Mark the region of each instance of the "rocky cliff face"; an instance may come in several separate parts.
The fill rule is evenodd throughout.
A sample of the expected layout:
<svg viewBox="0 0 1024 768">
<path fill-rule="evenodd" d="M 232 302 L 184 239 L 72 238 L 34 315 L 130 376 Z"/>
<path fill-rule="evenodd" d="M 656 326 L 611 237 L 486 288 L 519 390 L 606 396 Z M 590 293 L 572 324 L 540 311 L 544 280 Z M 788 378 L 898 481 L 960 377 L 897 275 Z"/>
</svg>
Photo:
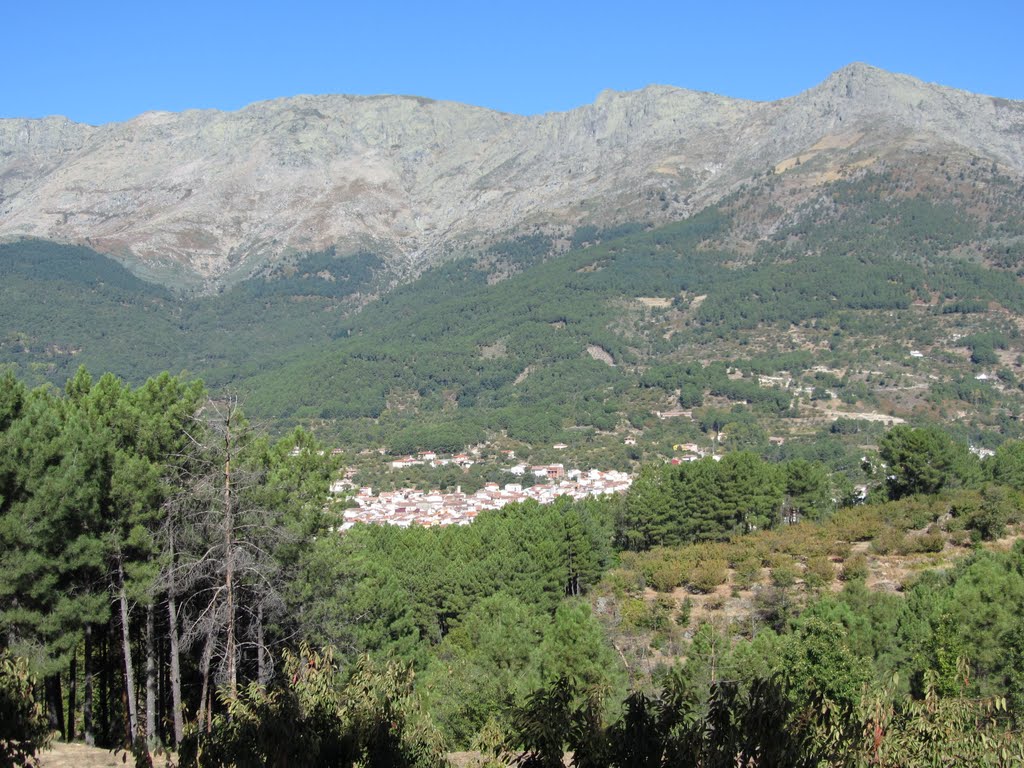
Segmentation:
<svg viewBox="0 0 1024 768">
<path fill-rule="evenodd" d="M 1006 173 L 1024 176 L 1024 103 L 956 91 L 861 65 L 851 65 L 802 95 L 760 104 L 658 85 L 630 93 L 603 92 L 593 104 L 567 112 L 527 117 L 410 97 L 302 96 L 254 104 L 236 112 L 147 113 L 125 123 L 89 127 L 60 118 L 0 120 L 0 238 L 28 236 L 89 245 L 158 276 L 176 271 L 199 281 L 224 281 L 286 253 L 336 245 L 345 250 L 369 245 L 399 263 L 432 261 L 453 245 L 483 241 L 538 225 L 564 227 L 631 219 L 664 220 L 688 215 L 770 167 L 780 173 L 812 160 L 821 167 L 821 178 L 913 153 L 961 153 L 993 161 Z"/>
</svg>

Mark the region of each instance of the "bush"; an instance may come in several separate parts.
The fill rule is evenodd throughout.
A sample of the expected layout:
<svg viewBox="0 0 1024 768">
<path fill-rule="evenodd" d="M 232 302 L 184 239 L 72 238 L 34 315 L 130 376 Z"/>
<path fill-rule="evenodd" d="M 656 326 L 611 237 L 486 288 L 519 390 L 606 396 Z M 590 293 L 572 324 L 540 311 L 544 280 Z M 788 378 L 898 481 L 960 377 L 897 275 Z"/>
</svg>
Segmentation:
<svg viewBox="0 0 1024 768">
<path fill-rule="evenodd" d="M 1001 486 L 988 485 L 984 488 L 979 496 L 971 497 L 964 496 L 956 501 L 951 510 L 952 514 L 963 522 L 964 527 L 971 531 L 974 539 L 988 541 L 998 539 L 1005 535 L 1007 525 L 1020 519 L 1020 499 L 1018 495 Z"/>
<path fill-rule="evenodd" d="M 620 596 L 639 592 L 643 590 L 645 586 L 645 580 L 642 574 L 636 571 L 629 570 L 621 568 L 611 570 L 607 573 L 604 580 L 606 585 L 615 595 Z"/>
<path fill-rule="evenodd" d="M 728 565 L 725 560 L 714 559 L 700 562 L 692 571 L 688 580 L 688 584 L 697 591 L 704 593 L 710 593 L 727 580 L 728 574 Z"/>
<path fill-rule="evenodd" d="M 686 597 L 679 606 L 679 610 L 676 616 L 675 621 L 678 626 L 684 627 L 688 627 L 691 619 L 693 604 L 692 598 Z"/>
<path fill-rule="evenodd" d="M 867 559 L 863 554 L 858 553 L 853 555 L 845 561 L 842 573 L 842 579 L 847 582 L 854 581 L 863 580 L 867 578 L 869 571 Z"/>
<path fill-rule="evenodd" d="M 647 627 L 649 619 L 647 606 L 645 601 L 640 598 L 624 598 L 619 605 L 619 612 L 622 630 L 631 631 L 639 630 Z"/>
<path fill-rule="evenodd" d="M 773 584 L 777 587 L 785 589 L 794 586 L 800 575 L 800 571 L 794 559 L 786 555 L 777 555 L 774 559 L 771 569 L 771 575 Z"/>
<path fill-rule="evenodd" d="M 907 546 L 904 534 L 895 528 L 887 527 L 871 542 L 871 548 L 873 552 L 880 555 L 897 554 L 905 554 L 907 551 Z"/>
<path fill-rule="evenodd" d="M 851 545 L 847 542 L 835 540 L 831 543 L 827 550 L 827 554 L 841 560 L 846 560 L 850 555 L 852 551 Z"/>
<path fill-rule="evenodd" d="M 827 585 L 831 583 L 835 577 L 835 568 L 832 562 L 828 557 L 822 556 L 816 556 L 808 559 L 804 577 L 808 586 L 812 588 L 819 588 Z"/>
<path fill-rule="evenodd" d="M 647 579 L 647 583 L 655 590 L 659 592 L 670 592 L 681 585 L 685 579 L 685 575 L 683 569 L 679 563 L 671 563 L 663 561 L 648 572 Z"/>
<path fill-rule="evenodd" d="M 41 705 L 37 703 L 35 694 L 36 682 L 29 673 L 27 662 L 23 659 L 14 657 L 6 648 L 0 654 L 0 766 L 29 765 L 38 750 L 47 747 L 49 740 L 48 722 Z"/>
<path fill-rule="evenodd" d="M 650 607 L 652 618 L 653 628 L 658 631 L 663 631 L 668 629 L 671 623 L 670 619 L 676 607 L 676 603 L 674 599 L 667 595 L 659 595 Z"/>
<path fill-rule="evenodd" d="M 907 542 L 909 550 L 917 552 L 936 553 L 943 551 L 945 546 L 946 538 L 942 532 L 938 525 L 931 525 L 926 533 L 918 536 L 908 537 Z"/>
<path fill-rule="evenodd" d="M 833 519 L 832 523 L 835 539 L 852 542 L 863 541 L 874 539 L 883 528 L 879 507 L 875 506 L 866 507 L 856 507 L 847 509 Z"/>
<path fill-rule="evenodd" d="M 215 716 L 210 732 L 191 731 L 182 744 L 180 766 L 304 765 L 313 766 L 399 765 L 420 768 L 440 768 L 447 763 L 440 735 L 424 715 L 413 692 L 411 667 L 394 660 L 377 662 L 364 655 L 356 662 L 347 683 L 343 683 L 330 649 L 317 654 L 304 646 L 297 657 L 285 652 L 286 687 L 269 690 L 254 683 L 243 689 L 234 701 L 224 693 L 225 711 Z"/>
<path fill-rule="evenodd" d="M 756 557 L 752 557 L 736 563 L 734 578 L 734 582 L 735 586 L 741 589 L 748 589 L 760 581 L 761 573 L 761 559 Z"/>
</svg>

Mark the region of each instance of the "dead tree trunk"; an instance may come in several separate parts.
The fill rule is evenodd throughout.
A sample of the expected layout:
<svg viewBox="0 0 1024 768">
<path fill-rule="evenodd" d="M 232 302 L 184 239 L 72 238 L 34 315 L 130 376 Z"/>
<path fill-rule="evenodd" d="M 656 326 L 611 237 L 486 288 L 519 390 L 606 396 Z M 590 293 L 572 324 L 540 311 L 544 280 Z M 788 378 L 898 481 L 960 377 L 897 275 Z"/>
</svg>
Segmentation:
<svg viewBox="0 0 1024 768">
<path fill-rule="evenodd" d="M 213 627 L 207 633 L 201 660 L 201 670 L 202 684 L 198 720 L 201 728 L 205 726 L 207 731 L 209 731 L 210 709 L 208 698 L 210 690 L 209 682 L 214 640 Z"/>
<path fill-rule="evenodd" d="M 175 597 L 173 591 L 168 596 L 168 612 L 170 651 L 170 683 L 173 713 L 173 730 L 175 747 L 179 746 L 183 737 L 184 725 L 184 717 L 181 696 L 181 681 L 178 628 L 177 623 L 177 613 Z"/>
<path fill-rule="evenodd" d="M 122 651 L 124 662 L 129 729 L 131 734 L 131 742 L 135 741 L 139 733 L 138 726 L 139 726 L 135 680 L 130 641 L 130 631 L 128 602 L 124 579 L 123 566 L 119 560 L 118 565 L 119 595 L 122 635 Z"/>
<path fill-rule="evenodd" d="M 226 646 L 225 651 L 229 691 L 232 699 L 237 698 L 236 644 L 235 635 L 235 623 L 236 615 L 234 593 L 234 532 L 232 482 L 231 471 L 232 449 L 232 422 L 233 412 L 229 409 L 225 424 L 224 447 L 225 453 L 223 499 L 224 508 L 225 568 L 225 593 L 227 616 Z"/>
<path fill-rule="evenodd" d="M 157 670 L 155 654 L 155 607 L 151 601 L 146 610 L 146 712 L 145 735 L 147 745 L 152 749 L 156 743 L 156 703 L 157 693 L 156 689 L 157 677 Z"/>
</svg>

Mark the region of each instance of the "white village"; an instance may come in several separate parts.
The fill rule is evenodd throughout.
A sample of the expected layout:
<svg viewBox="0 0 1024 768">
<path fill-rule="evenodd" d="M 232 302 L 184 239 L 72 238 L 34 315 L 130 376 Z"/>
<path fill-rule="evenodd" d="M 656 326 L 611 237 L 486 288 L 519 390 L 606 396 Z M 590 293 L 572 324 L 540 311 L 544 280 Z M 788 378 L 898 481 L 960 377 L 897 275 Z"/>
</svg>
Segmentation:
<svg viewBox="0 0 1024 768">
<path fill-rule="evenodd" d="M 575 500 L 625 492 L 632 482 L 631 475 L 622 471 L 580 470 L 565 471 L 560 463 L 529 468 L 535 478 L 549 480 L 525 488 L 519 483 L 508 483 L 503 486 L 492 482 L 472 494 L 463 493 L 458 486 L 454 492 L 424 491 L 405 488 L 373 495 L 372 488 L 362 487 L 352 498 L 358 507 L 343 511 L 344 521 L 337 530 L 345 531 L 358 523 L 383 524 L 405 527 L 416 525 L 427 527 L 470 524 L 481 511 L 499 509 L 509 504 L 531 500 L 548 505 L 565 495 Z M 347 489 L 343 480 L 332 485 L 332 493 L 342 493 Z"/>
</svg>

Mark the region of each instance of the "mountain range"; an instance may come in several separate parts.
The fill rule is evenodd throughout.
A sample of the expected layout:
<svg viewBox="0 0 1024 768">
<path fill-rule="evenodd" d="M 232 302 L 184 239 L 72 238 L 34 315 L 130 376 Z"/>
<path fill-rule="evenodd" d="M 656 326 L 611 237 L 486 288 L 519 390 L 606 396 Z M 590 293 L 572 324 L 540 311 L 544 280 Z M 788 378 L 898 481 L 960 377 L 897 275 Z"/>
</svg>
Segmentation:
<svg viewBox="0 0 1024 768">
<path fill-rule="evenodd" d="M 856 476 L 864 448 L 887 422 L 938 422 L 987 450 L 1024 430 L 1024 103 L 956 91 L 857 64 L 789 100 L 757 103 L 664 87 L 601 95 L 594 104 L 564 113 L 525 117 L 408 97 L 305 96 L 256 104 L 234 113 L 146 114 L 126 123 L 92 127 L 57 118 L 0 122 L 0 366 L 31 382 L 63 384 L 81 365 L 137 382 L 166 370 L 202 377 L 211 389 L 244 394 L 247 411 L 275 429 L 304 423 L 352 447 L 449 450 L 494 440 L 517 452 L 562 441 L 591 466 L 627 466 L 724 433 L 731 447 L 815 458 Z"/>
<path fill-rule="evenodd" d="M 340 254 L 372 250 L 398 275 L 411 275 L 454 254 L 476 251 L 502 239 L 534 233 L 567 238 L 580 227 L 632 222 L 663 223 L 683 219 L 722 199 L 759 174 L 802 170 L 799 186 L 806 190 L 871 169 L 916 162 L 919 157 L 980 158 L 1011 178 L 1024 176 L 1024 103 L 955 90 L 854 63 L 803 94 L 772 102 L 753 102 L 659 85 L 632 92 L 602 92 L 594 103 L 563 113 L 520 116 L 455 103 L 401 96 L 299 96 L 257 103 L 237 111 L 148 112 L 126 122 L 91 127 L 59 117 L 0 120 L 0 239 L 33 238 L 85 246 L 114 258 L 150 281 L 205 290 L 237 282 L 300 254 L 335 247 Z"/>
</svg>

